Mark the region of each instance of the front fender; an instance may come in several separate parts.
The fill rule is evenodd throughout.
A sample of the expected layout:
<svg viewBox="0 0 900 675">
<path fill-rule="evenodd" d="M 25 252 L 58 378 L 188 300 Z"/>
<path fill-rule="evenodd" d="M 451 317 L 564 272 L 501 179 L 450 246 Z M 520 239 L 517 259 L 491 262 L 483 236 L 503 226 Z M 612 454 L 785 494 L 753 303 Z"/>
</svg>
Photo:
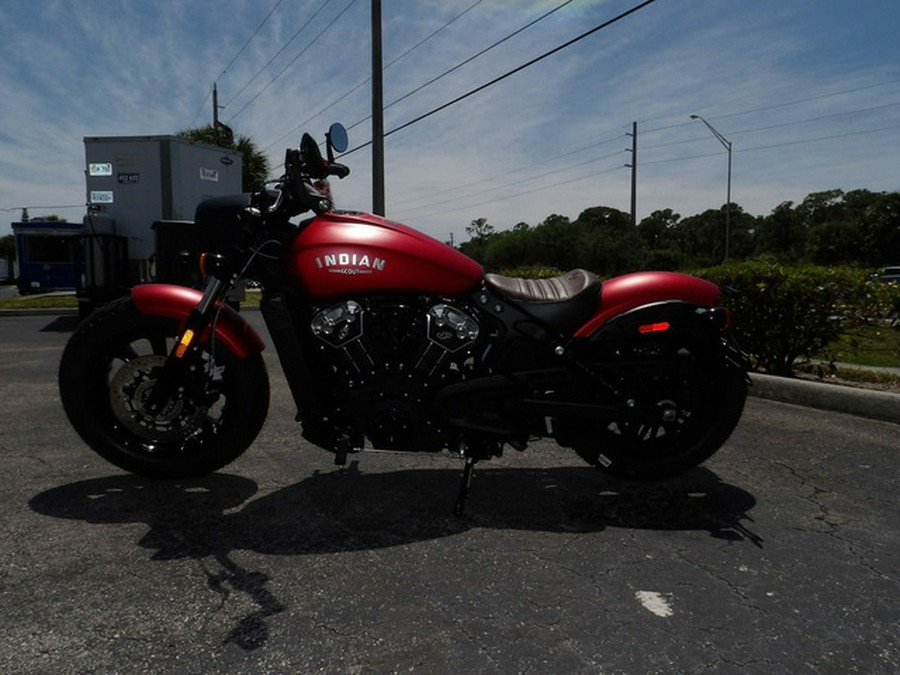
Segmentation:
<svg viewBox="0 0 900 675">
<path fill-rule="evenodd" d="M 144 314 L 171 318 L 183 323 L 202 298 L 200 291 L 186 287 L 168 284 L 143 284 L 133 288 L 131 294 L 132 301 L 137 310 Z M 224 304 L 215 325 L 216 340 L 221 342 L 229 352 L 239 358 L 246 358 L 259 353 L 264 349 L 265 344 L 257 332 L 236 312 Z"/>
</svg>

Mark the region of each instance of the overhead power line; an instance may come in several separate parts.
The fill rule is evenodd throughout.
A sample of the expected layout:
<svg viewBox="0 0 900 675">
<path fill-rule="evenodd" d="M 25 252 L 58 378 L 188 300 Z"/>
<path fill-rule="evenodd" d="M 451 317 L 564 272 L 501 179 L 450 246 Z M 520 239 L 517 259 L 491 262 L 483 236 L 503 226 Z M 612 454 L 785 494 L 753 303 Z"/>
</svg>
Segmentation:
<svg viewBox="0 0 900 675">
<path fill-rule="evenodd" d="M 524 70 L 603 29 L 612 25 L 654 3 L 657 0 L 647 0 L 602 23 L 572 39 L 481 85 L 389 131 L 383 135 L 387 137 L 434 115 Z M 349 154 L 372 144 L 372 140 L 352 149 L 344 154 Z"/>
<path fill-rule="evenodd" d="M 332 0 L 325 0 L 318 8 L 267 62 L 237 91 L 225 105 L 226 109 L 231 104 L 261 75 L 290 45 L 309 25 Z"/>
<path fill-rule="evenodd" d="M 900 102 L 895 102 L 880 105 L 845 111 L 798 120 L 777 123 L 764 126 L 746 129 L 729 130 L 729 136 L 735 136 L 755 133 L 827 120 L 876 111 L 899 106 Z M 695 137 L 643 146 L 643 150 L 649 150 L 688 144 L 708 139 L 708 134 L 701 137 Z M 742 113 L 736 113 L 725 117 L 737 116 Z M 684 123 L 672 126 L 685 126 Z"/>
<path fill-rule="evenodd" d="M 543 191 L 575 183 L 602 175 L 622 170 L 623 166 L 616 166 L 573 178 L 517 192 L 513 194 L 506 194 L 502 196 L 456 207 L 457 208 L 446 208 L 442 209 L 442 213 L 451 213 L 463 211 L 494 203 L 510 200 Z"/>
<path fill-rule="evenodd" d="M 372 78 L 368 77 L 355 85 L 350 89 L 312 115 L 308 118 L 265 146 L 264 151 L 270 148 L 287 137 L 296 133 L 312 121 L 342 101 L 367 84 L 371 82 Z M 437 29 L 385 65 L 384 72 L 388 69 L 433 38 L 483 2 L 485 0 L 477 0 L 464 10 L 452 18 Z M 371 118 L 371 114 L 348 126 L 348 131 Z"/>
<path fill-rule="evenodd" d="M 288 63 L 258 92 L 236 113 L 229 118 L 229 122 L 232 121 L 251 105 L 276 81 L 303 55 L 349 10 L 356 0 L 350 0 L 346 6 L 320 31 L 312 41 L 308 44 Z"/>
<path fill-rule="evenodd" d="M 572 2 L 574 0 L 566 0 L 564 2 L 499 40 L 456 65 L 424 83 L 385 106 L 385 110 L 397 104 L 415 94 L 446 76 L 452 73 L 502 44 L 556 12 Z"/>
<path fill-rule="evenodd" d="M 386 70 L 392 66 L 441 32 L 461 18 L 485 0 L 476 0 L 475 2 L 431 33 L 426 37 L 386 64 L 384 69 Z"/>
<path fill-rule="evenodd" d="M 578 164 L 571 164 L 559 170 L 550 171 L 536 176 L 521 178 L 509 183 L 497 187 L 482 189 L 473 194 L 480 194 L 490 191 L 503 188 L 544 177 L 558 172 L 616 156 L 621 155 L 621 151 L 582 162 Z M 614 142 L 621 142 L 622 136 L 616 136 L 603 140 L 549 157 L 542 157 L 539 164 L 545 166 L 562 159 Z M 394 202 L 395 207 L 403 208 L 407 211 L 433 207 L 451 201 L 457 197 L 439 202 L 433 202 L 434 194 L 424 198 L 401 200 Z M 446 191 L 449 194 L 458 195 L 469 188 L 478 186 L 483 187 L 485 183 L 484 177 L 464 184 L 454 186 Z M 507 178 L 529 171 L 534 168 L 535 163 L 530 163 L 515 169 L 504 172 L 502 177 Z M 415 207 L 414 204 L 425 201 L 429 203 Z"/>
<path fill-rule="evenodd" d="M 238 58 L 246 49 L 283 1 L 284 0 L 277 0 L 264 19 L 257 27 L 252 34 L 220 73 L 216 79 L 221 78 L 235 62 Z M 193 117 L 189 126 L 193 126 L 195 121 L 205 107 L 213 91 L 212 85 L 207 92 L 197 111 Z"/>
<path fill-rule="evenodd" d="M 229 62 L 219 75 L 218 77 L 221 78 L 235 62 L 246 49 L 283 1 L 284 0 L 277 0 L 261 23 L 257 27 L 252 34 Z"/>
<path fill-rule="evenodd" d="M 820 142 L 900 129 L 900 124 L 890 125 L 787 141 L 756 146 L 735 148 L 735 154 L 740 154 Z M 577 182 L 595 176 L 616 171 L 622 168 L 621 164 L 601 171 L 509 195 L 505 195 L 452 209 L 442 209 L 447 212 L 453 212 L 506 200 L 512 197 L 521 196 L 542 190 Z M 416 200 L 418 205 L 398 209 L 397 215 L 414 213 L 440 205 L 452 202 L 458 203 L 463 186 L 454 186 L 434 196 L 439 198 L 444 193 L 455 194 L 452 200 L 441 199 L 422 204 L 422 200 Z M 721 152 L 708 152 L 699 154 L 641 161 L 641 165 L 645 166 L 683 162 L 720 156 Z M 541 178 L 556 172 L 548 172 L 532 177 L 523 179 L 507 186 L 502 185 L 495 188 L 487 188 L 468 196 L 476 196 L 516 184 Z M 688 142 L 706 141 L 706 137 L 649 146 L 646 149 L 663 147 Z M 591 162 L 583 162 L 564 169 L 575 168 Z M 592 160 L 598 161 L 612 157 L 617 153 Z M 467 185 L 483 185 L 485 181 L 481 180 Z M 732 135 L 739 132 L 728 132 Z"/>
<path fill-rule="evenodd" d="M 714 121 L 782 108 L 840 96 L 847 94 L 890 85 L 900 82 L 895 79 L 858 87 L 831 92 L 814 96 L 770 105 L 762 107 L 717 115 L 710 115 L 709 119 Z M 693 125 L 694 121 L 683 121 L 677 123 L 643 130 L 644 134 Z M 645 123 L 657 119 L 672 117 L 672 115 L 665 115 L 646 119 L 641 122 Z M 688 112 L 683 112 L 677 116 L 683 118 L 687 116 Z"/>
<path fill-rule="evenodd" d="M 519 180 L 511 181 L 465 194 L 465 198 L 469 199 L 498 191 L 523 185 L 525 183 L 543 179 L 549 176 L 558 175 L 562 171 L 568 171 L 586 166 L 603 160 L 622 155 L 622 151 L 616 152 L 567 166 L 563 169 L 549 171 Z M 497 201 L 503 201 L 518 196 L 581 180 L 587 177 L 582 177 L 569 179 L 548 185 L 544 185 L 524 191 L 504 195 L 475 205 Z M 460 202 L 460 193 L 456 190 L 453 197 L 415 207 L 398 208 L 400 212 L 407 214 L 446 205 Z M 588 177 L 619 170 L 623 166 L 619 165 L 615 167 L 604 169 L 599 172 L 591 173 Z"/>
<path fill-rule="evenodd" d="M 384 106 L 384 111 L 399 103 L 461 68 L 543 20 L 572 2 L 574 0 L 566 0 L 557 6 L 485 48 L 429 80 Z M 371 114 L 346 127 L 351 130 L 370 119 Z"/>
</svg>

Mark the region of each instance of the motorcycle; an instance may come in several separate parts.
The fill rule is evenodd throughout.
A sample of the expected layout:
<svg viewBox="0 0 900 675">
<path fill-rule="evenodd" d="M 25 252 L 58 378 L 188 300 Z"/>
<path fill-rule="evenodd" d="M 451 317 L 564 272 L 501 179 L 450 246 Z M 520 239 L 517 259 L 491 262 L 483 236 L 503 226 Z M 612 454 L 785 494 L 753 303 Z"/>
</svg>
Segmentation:
<svg viewBox="0 0 900 675">
<path fill-rule="evenodd" d="M 88 446 L 120 468 L 154 478 L 185 478 L 215 472 L 249 448 L 266 419 L 270 389 L 259 335 L 225 300 L 240 280 L 255 279 L 262 287 L 260 308 L 295 404 L 303 438 L 333 454 L 339 467 L 353 454 L 373 450 L 454 454 L 465 460 L 454 512 L 462 513 L 476 462 L 500 456 L 505 446 L 521 451 L 534 439 L 550 438 L 601 471 L 626 478 L 655 479 L 677 475 L 703 462 L 724 444 L 741 417 L 747 391 L 746 359 L 728 333 L 729 314 L 716 284 L 674 272 L 640 272 L 603 280 L 580 268 L 551 279 L 519 279 L 488 272 L 461 252 L 402 224 L 372 214 L 333 209 L 327 178 L 345 178 L 351 170 L 334 157 L 347 149 L 347 132 L 337 123 L 326 134 L 326 157 L 310 134 L 303 135 L 299 148 L 286 150 L 284 175 L 264 191 L 205 200 L 196 208 L 195 227 L 204 247 L 199 261 L 205 283 L 203 290 L 167 284 L 138 284 L 128 296 L 105 305 L 81 323 L 66 346 L 59 368 L 59 390 L 68 419 Z M 295 225 L 292 217 L 313 213 Z"/>
</svg>

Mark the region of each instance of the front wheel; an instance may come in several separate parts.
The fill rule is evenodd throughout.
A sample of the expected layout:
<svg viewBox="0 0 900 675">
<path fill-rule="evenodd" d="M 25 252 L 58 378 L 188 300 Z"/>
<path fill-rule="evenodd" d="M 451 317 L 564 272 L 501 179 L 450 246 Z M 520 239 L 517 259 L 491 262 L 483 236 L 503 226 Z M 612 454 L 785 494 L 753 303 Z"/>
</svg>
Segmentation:
<svg viewBox="0 0 900 675">
<path fill-rule="evenodd" d="M 268 377 L 260 354 L 241 360 L 218 345 L 211 348 L 209 342 L 184 374 L 170 399 L 153 411 L 147 403 L 177 337 L 179 325 L 174 319 L 141 314 L 127 297 L 109 304 L 83 322 L 67 344 L 59 368 L 59 387 L 63 406 L 73 427 L 91 448 L 118 467 L 141 475 L 160 478 L 187 478 L 211 473 L 237 458 L 253 441 L 266 418 L 269 398 Z"/>
<path fill-rule="evenodd" d="M 725 443 L 741 417 L 747 393 L 746 375 L 742 369 L 730 363 L 705 339 L 649 340 L 619 353 L 622 363 L 610 365 L 621 390 L 626 392 L 634 411 L 579 429 L 570 443 L 580 456 L 600 471 L 621 477 L 643 479 L 665 478 L 682 473 L 702 463 Z"/>
</svg>

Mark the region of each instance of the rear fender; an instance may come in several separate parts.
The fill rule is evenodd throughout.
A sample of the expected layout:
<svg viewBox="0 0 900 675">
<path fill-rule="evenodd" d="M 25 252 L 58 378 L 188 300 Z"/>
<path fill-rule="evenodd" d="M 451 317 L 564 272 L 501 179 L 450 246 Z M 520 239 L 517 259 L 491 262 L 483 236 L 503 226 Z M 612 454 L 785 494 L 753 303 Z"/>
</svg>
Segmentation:
<svg viewBox="0 0 900 675">
<path fill-rule="evenodd" d="M 728 321 L 728 310 L 723 307 L 709 307 L 681 301 L 666 301 L 646 305 L 629 310 L 613 318 L 588 337 L 590 342 L 619 342 L 625 340 L 632 340 L 645 336 L 692 332 L 699 332 L 709 335 L 717 334 L 726 329 Z"/>
<path fill-rule="evenodd" d="M 612 278 L 603 282 L 600 301 L 596 313 L 573 335 L 578 338 L 591 338 L 616 318 L 639 309 L 652 315 L 651 306 L 660 312 L 674 312 L 680 316 L 687 316 L 696 310 L 710 310 L 716 306 L 720 297 L 720 287 L 710 282 L 693 276 L 671 272 L 640 272 Z M 690 308 L 687 314 L 681 314 L 686 307 Z"/>
<path fill-rule="evenodd" d="M 183 325 L 190 313 L 200 302 L 202 295 L 200 291 L 185 287 L 167 284 L 143 284 L 133 288 L 131 294 L 132 301 L 139 312 L 154 316 L 161 316 L 177 320 Z M 262 352 L 265 345 L 261 337 L 239 314 L 227 306 L 223 305 L 215 325 L 216 340 L 222 343 L 229 352 L 239 358 L 246 358 Z M 208 340 L 208 333 L 201 339 Z"/>
</svg>

